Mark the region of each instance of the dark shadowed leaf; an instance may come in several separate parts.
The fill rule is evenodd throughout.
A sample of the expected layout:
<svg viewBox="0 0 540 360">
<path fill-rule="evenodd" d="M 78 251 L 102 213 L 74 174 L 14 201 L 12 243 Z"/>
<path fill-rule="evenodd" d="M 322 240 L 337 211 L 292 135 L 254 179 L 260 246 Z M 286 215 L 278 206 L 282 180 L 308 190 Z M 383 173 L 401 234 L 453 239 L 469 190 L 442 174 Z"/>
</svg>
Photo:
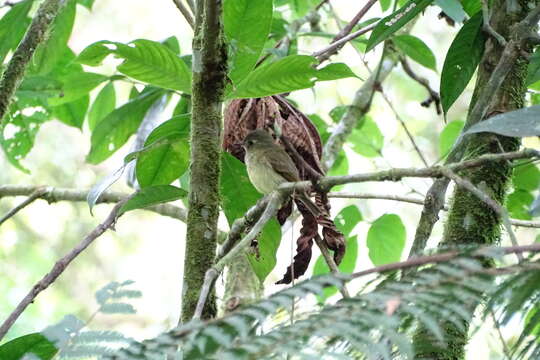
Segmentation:
<svg viewBox="0 0 540 360">
<path fill-rule="evenodd" d="M 33 3 L 33 0 L 27 0 L 16 3 L 0 20 L 0 64 L 1 64 L 10 50 L 15 49 L 22 38 L 30 22 L 28 15 L 28 13 Z"/>
<path fill-rule="evenodd" d="M 189 148 L 190 116 L 185 114 L 176 116 L 160 125 L 150 133 L 144 144 L 145 148 L 155 145 L 154 147 L 140 154 L 137 160 L 136 169 L 136 175 L 140 186 L 143 187 L 155 185 L 165 185 L 169 184 L 180 177 L 187 170 L 189 163 Z"/>
<path fill-rule="evenodd" d="M 398 35 L 393 37 L 393 42 L 402 52 L 413 60 L 422 65 L 432 70 L 436 71 L 436 60 L 435 56 L 429 47 L 420 39 L 414 36 L 405 34 L 407 35 Z"/>
<path fill-rule="evenodd" d="M 104 86 L 100 91 L 94 101 L 89 111 L 88 116 L 88 125 L 91 131 L 93 131 L 98 123 L 114 110 L 116 106 L 116 94 L 113 82 L 111 81 Z"/>
<path fill-rule="evenodd" d="M 347 239 L 347 250 L 338 268 L 343 273 L 352 273 L 355 269 L 358 256 L 358 243 L 356 235 Z M 327 274 L 331 272 L 323 256 L 321 254 L 315 263 L 313 271 L 314 276 L 318 275 Z M 317 296 L 317 298 L 320 303 L 324 303 L 326 299 L 338 292 L 338 289 L 334 286 L 324 288 L 322 295 Z"/>
<path fill-rule="evenodd" d="M 176 200 L 186 196 L 187 192 L 183 189 L 169 185 L 158 185 L 156 186 L 147 187 L 140 190 L 119 209 L 118 216 L 128 211 L 145 208 L 151 206 Z"/>
<path fill-rule="evenodd" d="M 471 17 L 477 13 L 481 10 L 481 0 L 461 0 L 461 3 L 466 13 Z"/>
<path fill-rule="evenodd" d="M 32 355 L 41 360 L 49 360 L 53 358 L 58 351 L 58 349 L 43 335 L 39 333 L 32 333 L 14 339 L 1 345 L 0 348 L 0 359 L 11 360 L 16 360 L 23 359 L 26 353 L 29 357 Z"/>
<path fill-rule="evenodd" d="M 469 134 L 483 132 L 490 132 L 502 135 L 514 137 L 523 137 L 536 136 L 540 135 L 540 105 L 537 105 L 528 107 L 508 112 L 494 116 L 474 125 L 465 132 L 465 134 Z"/>
<path fill-rule="evenodd" d="M 392 14 L 380 20 L 372 32 L 367 44 L 366 51 L 373 49 L 378 44 L 385 40 L 394 33 L 400 29 L 425 9 L 434 0 L 410 0 L 399 9 Z"/>
<path fill-rule="evenodd" d="M 405 245 L 406 235 L 406 230 L 399 216 L 394 214 L 385 214 L 380 217 L 374 222 L 372 224 L 368 232 L 367 239 L 367 246 L 369 250 L 369 256 L 374 265 L 376 266 L 399 261 Z"/>
<path fill-rule="evenodd" d="M 453 121 L 448 123 L 443 130 L 440 135 L 439 140 L 439 157 L 445 157 L 448 153 L 456 141 L 464 125 L 464 121 L 457 121 Z"/>
<path fill-rule="evenodd" d="M 258 200 L 262 197 L 253 186 L 249 180 L 245 166 L 242 162 L 228 153 L 222 153 L 222 173 L 220 186 L 222 197 L 222 207 L 230 226 L 236 219 L 242 217 L 250 207 L 254 206 Z M 279 225 L 275 219 L 267 223 L 262 232 L 258 237 L 258 257 L 254 254 L 249 254 L 248 259 L 255 273 L 262 282 L 275 266 L 276 262 L 276 253 L 281 240 L 281 230 Z"/>
<path fill-rule="evenodd" d="M 136 130 L 144 117 L 147 111 L 154 102 L 162 96 L 162 92 L 154 89 L 143 93 L 110 113 L 102 120 L 98 124 L 92 133 L 91 142 L 92 146 L 87 158 L 88 163 L 96 164 L 105 160 L 121 147 Z"/>
<path fill-rule="evenodd" d="M 224 31 L 229 43 L 231 50 L 229 61 L 229 77 L 235 84 L 240 82 L 254 67 L 257 61 L 269 34 L 272 22 L 273 4 L 273 0 L 260 0 L 256 1 L 248 0 L 225 0 L 223 3 Z"/>
<path fill-rule="evenodd" d="M 479 13 L 466 22 L 462 27 L 451 44 L 445 59 L 441 75 L 440 92 L 442 106 L 445 114 L 461 94 L 466 87 L 473 75 L 483 55 L 485 42 L 486 37 L 482 30 L 483 15 Z"/>
</svg>

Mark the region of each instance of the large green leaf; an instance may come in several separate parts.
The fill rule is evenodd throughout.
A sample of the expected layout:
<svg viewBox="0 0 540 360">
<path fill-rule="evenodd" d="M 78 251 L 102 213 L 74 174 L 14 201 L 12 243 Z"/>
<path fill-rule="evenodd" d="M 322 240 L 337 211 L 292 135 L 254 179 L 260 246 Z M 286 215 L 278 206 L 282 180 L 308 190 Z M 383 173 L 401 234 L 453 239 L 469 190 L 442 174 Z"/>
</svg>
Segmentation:
<svg viewBox="0 0 540 360">
<path fill-rule="evenodd" d="M 482 25 L 483 21 L 482 14 L 478 13 L 466 22 L 458 33 L 450 46 L 446 56 L 441 75 L 440 91 L 441 99 L 441 103 L 445 114 L 460 95 L 466 87 L 473 75 L 483 55 L 485 42 L 486 37 L 482 30 Z"/>
<path fill-rule="evenodd" d="M 389 9 L 392 2 L 392 0 L 379 0 L 379 3 L 383 12 L 388 10 Z"/>
<path fill-rule="evenodd" d="M 393 42 L 402 52 L 413 60 L 426 67 L 435 71 L 436 71 L 436 60 L 435 56 L 429 47 L 420 39 L 416 37 L 411 35 L 406 34 L 404 35 L 398 35 L 393 37 Z"/>
<path fill-rule="evenodd" d="M 223 153 L 222 160 L 222 175 L 220 180 L 220 184 L 222 199 L 222 208 L 229 223 L 231 226 L 235 219 L 242 217 L 250 207 L 254 206 L 261 196 L 252 185 L 249 180 L 245 166 L 243 163 L 228 153 Z M 254 271 L 262 283 L 275 266 L 276 262 L 276 253 L 281 240 L 281 232 L 280 227 L 276 220 L 272 220 L 267 223 L 262 232 L 258 237 L 258 255 L 248 254 L 248 259 Z"/>
<path fill-rule="evenodd" d="M 120 148 L 137 129 L 151 105 L 162 95 L 161 91 L 153 89 L 138 96 L 115 110 L 108 115 L 97 125 L 92 134 L 91 141 L 91 150 L 87 157 L 88 162 L 94 164 L 102 162 Z"/>
<path fill-rule="evenodd" d="M 124 60 L 117 68 L 117 70 L 137 80 L 145 82 L 159 87 L 181 91 L 187 93 L 191 93 L 191 71 L 183 60 L 166 46 L 158 42 L 145 39 L 138 39 L 126 44 L 108 41 L 100 41 L 90 45 L 78 56 L 77 61 L 90 66 L 97 66 L 110 54 L 114 54 Z"/>
<path fill-rule="evenodd" d="M 25 0 L 15 4 L 0 20 L 0 64 L 3 62 L 7 54 L 10 50 L 15 49 L 23 37 L 30 22 L 28 15 L 28 13 L 32 6 L 33 0 Z"/>
<path fill-rule="evenodd" d="M 317 80 L 324 81 L 354 76 L 354 72 L 344 70 L 345 65 L 343 64 L 337 67 L 330 65 L 322 69 L 318 70 L 314 68 L 318 61 L 314 57 L 305 55 L 291 55 L 278 60 L 274 62 L 263 65 L 253 71 L 242 81 L 237 86 L 229 97 L 234 98 L 240 98 L 263 97 L 312 87 Z"/>
<path fill-rule="evenodd" d="M 36 359 L 45 360 L 50 360 L 55 356 L 58 350 L 45 336 L 39 333 L 32 333 L 14 339 L 0 346 L 0 359 L 5 360 L 17 360 L 25 358 L 26 353 L 29 359 L 30 355 L 34 355 Z"/>
<path fill-rule="evenodd" d="M 113 82 L 111 81 L 104 86 L 100 91 L 94 101 L 89 111 L 88 116 L 88 125 L 91 131 L 93 131 L 98 123 L 116 108 L 116 94 Z"/>
<path fill-rule="evenodd" d="M 58 106 L 51 107 L 53 116 L 59 120 L 67 125 L 82 129 L 82 127 L 89 104 L 89 95 L 84 96 L 71 102 L 62 104 Z"/>
<path fill-rule="evenodd" d="M 254 67 L 264 46 L 271 28 L 273 8 L 273 0 L 225 0 L 223 3 L 224 31 L 231 49 L 229 65 L 229 78 L 235 83 L 239 83 Z"/>
<path fill-rule="evenodd" d="M 156 185 L 165 185 L 169 184 L 180 177 L 188 168 L 189 164 L 189 149 L 190 115 L 183 114 L 172 118 L 160 125 L 150 133 L 144 144 L 145 148 L 152 147 L 147 151 L 142 152 L 137 159 L 136 170 L 136 175 L 140 186 L 144 187 Z"/>
<path fill-rule="evenodd" d="M 405 245 L 406 235 L 406 230 L 399 216 L 394 214 L 385 214 L 380 217 L 374 222 L 372 224 L 368 232 L 367 239 L 367 246 L 369 250 L 369 256 L 374 265 L 376 266 L 399 261 Z"/>
<path fill-rule="evenodd" d="M 528 86 L 533 84 L 540 80 L 540 52 L 539 48 L 536 48 L 534 52 L 530 58 L 529 57 L 528 72 L 527 77 L 525 83 Z"/>
<path fill-rule="evenodd" d="M 186 196 L 187 192 L 183 189 L 169 185 L 159 185 L 155 186 L 147 187 L 140 190 L 132 197 L 119 209 L 118 216 L 128 211 L 145 208 L 151 206 L 176 200 Z"/>
<path fill-rule="evenodd" d="M 528 190 L 517 189 L 510 194 L 509 194 L 506 200 L 506 207 L 511 217 L 516 219 L 527 220 L 531 220 L 532 216 L 529 212 L 532 202 L 533 204 L 534 197 Z"/>
<path fill-rule="evenodd" d="M 366 51 L 373 49 L 376 45 L 385 40 L 394 33 L 400 29 L 425 9 L 429 5 L 431 4 L 433 0 L 410 0 L 403 6 L 392 14 L 380 20 L 379 22 L 373 30 L 367 44 Z"/>
<path fill-rule="evenodd" d="M 70 72 L 65 75 L 57 79 L 63 83 L 62 91 L 57 96 L 49 98 L 48 102 L 51 106 L 55 106 L 74 101 L 86 95 L 97 86 L 108 79 L 108 77 L 100 74 L 89 72 L 81 72 L 77 71 L 75 72 Z"/>
<path fill-rule="evenodd" d="M 348 237 L 352 231 L 359 222 L 363 220 L 362 214 L 356 205 L 349 205 L 341 210 L 335 218 L 334 221 L 338 229 L 342 232 L 345 237 Z"/>
<path fill-rule="evenodd" d="M 76 0 L 68 0 L 67 3 L 57 16 L 52 25 L 52 30 L 47 40 L 38 46 L 33 56 L 30 68 L 30 72 L 36 74 L 47 74 L 51 72 L 57 64 L 63 60 L 62 58 L 65 54 L 68 41 L 70 37 L 75 19 L 76 9 Z"/>
<path fill-rule="evenodd" d="M 358 243 L 356 235 L 347 239 L 346 246 L 347 246 L 347 250 L 338 268 L 343 273 L 352 273 L 355 268 L 358 256 Z M 327 274 L 331 272 L 322 254 L 316 261 L 314 267 L 313 274 L 314 276 L 318 275 Z M 319 302 L 324 303 L 326 299 L 338 292 L 338 289 L 334 286 L 329 287 L 325 287 L 322 295 L 317 296 Z"/>
<path fill-rule="evenodd" d="M 439 139 L 439 156 L 445 157 L 451 149 L 459 135 L 464 126 L 464 121 L 452 121 L 447 124 L 441 133 Z"/>
<path fill-rule="evenodd" d="M 366 117 L 359 128 L 354 129 L 348 139 L 349 143 L 352 147 L 354 151 L 366 157 L 375 157 L 380 156 L 382 148 L 384 144 L 384 138 L 376 123 L 370 118 Z"/>
<path fill-rule="evenodd" d="M 469 134 L 483 132 L 490 132 L 506 136 L 515 137 L 521 137 L 540 136 L 540 123 L 539 119 L 540 115 L 540 105 L 536 105 L 496 115 L 474 125 L 467 130 L 464 134 Z"/>
<path fill-rule="evenodd" d="M 537 165 L 528 161 L 523 161 L 516 164 L 513 172 L 512 181 L 514 188 L 529 191 L 535 191 L 540 188 L 540 171 L 537 166 Z"/>
<path fill-rule="evenodd" d="M 461 0 L 461 3 L 466 13 L 471 17 L 480 12 L 482 6 L 481 1 L 482 0 Z"/>
</svg>

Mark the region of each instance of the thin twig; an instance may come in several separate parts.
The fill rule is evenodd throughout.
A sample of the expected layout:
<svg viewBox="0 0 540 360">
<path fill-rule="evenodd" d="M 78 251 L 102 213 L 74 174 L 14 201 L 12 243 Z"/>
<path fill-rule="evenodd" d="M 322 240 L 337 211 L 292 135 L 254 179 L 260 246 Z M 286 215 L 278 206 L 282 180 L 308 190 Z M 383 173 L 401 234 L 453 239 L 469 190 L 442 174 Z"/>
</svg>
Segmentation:
<svg viewBox="0 0 540 360">
<path fill-rule="evenodd" d="M 369 0 L 360 10 L 346 26 L 341 29 L 339 33 L 332 39 L 331 43 L 333 44 L 346 37 L 375 3 L 378 1 L 376 0 Z M 320 63 L 325 61 L 338 52 L 345 43 L 341 43 L 341 45 L 334 47 L 330 50 L 317 56 Z"/>
<path fill-rule="evenodd" d="M 335 198 L 358 199 L 367 199 L 386 200 L 410 203 L 420 205 L 425 205 L 425 199 L 414 197 L 398 195 L 385 194 L 367 193 L 339 192 L 331 192 L 327 194 L 327 198 Z M 510 219 L 510 223 L 514 226 L 532 228 L 540 228 L 540 222 L 536 221 L 530 221 L 514 219 Z M 444 205 L 441 210 L 448 211 L 448 205 Z"/>
<path fill-rule="evenodd" d="M 124 199 L 116 204 L 106 219 L 96 227 L 85 237 L 68 253 L 56 262 L 52 268 L 39 282 L 34 285 L 30 291 L 21 301 L 0 327 L 0 340 L 4 337 L 7 332 L 29 304 L 33 302 L 39 293 L 47 288 L 60 276 L 70 263 L 96 239 L 104 233 L 108 228 L 113 228 L 116 221 L 118 212 L 122 206 L 128 199 Z"/>
<path fill-rule="evenodd" d="M 41 197 L 48 190 L 45 188 L 38 188 L 28 196 L 25 200 L 15 207 L 10 210 L 4 217 L 0 218 L 0 226 L 6 221 L 17 213 L 24 208 L 29 205 L 37 199 Z"/>
<path fill-rule="evenodd" d="M 490 17 L 487 0 L 482 0 L 482 4 L 483 26 L 483 30 L 493 37 L 502 47 L 506 46 L 507 42 L 502 35 L 495 31 L 491 25 L 490 24 Z"/>
<path fill-rule="evenodd" d="M 330 252 L 325 242 L 321 238 L 318 234 L 314 239 L 322 254 L 324 259 L 328 266 L 332 274 L 337 275 L 341 273 L 337 265 L 334 260 L 333 256 Z M 349 298 L 350 295 L 345 285 L 339 289 L 339 290 L 344 298 Z M 293 279 L 294 279 L 294 274 L 292 275 Z"/>
<path fill-rule="evenodd" d="M 507 360 L 511 360 L 512 359 L 511 352 L 502 334 L 499 322 L 496 317 L 494 312 L 493 309 L 490 309 L 490 314 L 494 323 L 495 328 L 502 346 L 504 355 L 506 356 Z"/>
<path fill-rule="evenodd" d="M 192 29 L 194 29 L 194 20 L 192 15 L 190 12 L 182 2 L 181 0 L 173 0 L 174 3 Z"/>
<path fill-rule="evenodd" d="M 4 197 L 21 196 L 29 196 L 41 188 L 44 192 L 40 192 L 37 198 L 45 200 L 50 203 L 61 201 L 86 202 L 88 190 L 84 190 L 67 188 L 57 188 L 49 186 L 44 187 L 40 186 L 12 185 L 0 185 L 0 199 Z M 186 221 L 186 210 L 180 207 L 169 204 L 162 204 L 145 208 L 144 210 L 152 211 L 161 215 L 174 218 L 184 222 Z M 129 194 L 119 192 L 105 191 L 100 197 L 97 203 L 116 203 L 128 197 Z"/>
<path fill-rule="evenodd" d="M 420 104 L 425 107 L 429 107 L 431 103 L 434 103 L 437 114 L 439 115 L 442 113 L 440 96 L 436 91 L 432 89 L 430 85 L 428 80 L 416 74 L 413 70 L 408 62 L 405 57 L 401 56 L 399 59 L 403 69 L 408 76 L 412 79 L 417 82 L 421 85 L 427 90 L 429 94 L 429 98 Z"/>
<path fill-rule="evenodd" d="M 331 53 L 340 49 L 343 45 L 352 40 L 374 29 L 377 24 L 376 23 L 367 26 L 342 38 L 337 41 L 332 43 L 326 47 L 316 52 L 312 53 L 312 56 L 317 58 L 321 62 L 323 62 L 319 59 L 323 59 L 326 53 Z"/>
<path fill-rule="evenodd" d="M 448 177 L 452 180 L 459 186 L 464 188 L 479 198 L 483 202 L 489 206 L 502 220 L 503 224 L 507 231 L 509 235 L 512 245 L 517 246 L 518 244 L 516 236 L 513 230 L 510 222 L 510 218 L 507 211 L 496 201 L 494 200 L 487 194 L 481 190 L 471 182 L 468 180 L 459 176 L 454 172 L 448 168 L 444 168 L 443 171 L 444 176 Z M 523 261 L 523 257 L 521 253 L 517 254 L 519 261 Z"/>
</svg>

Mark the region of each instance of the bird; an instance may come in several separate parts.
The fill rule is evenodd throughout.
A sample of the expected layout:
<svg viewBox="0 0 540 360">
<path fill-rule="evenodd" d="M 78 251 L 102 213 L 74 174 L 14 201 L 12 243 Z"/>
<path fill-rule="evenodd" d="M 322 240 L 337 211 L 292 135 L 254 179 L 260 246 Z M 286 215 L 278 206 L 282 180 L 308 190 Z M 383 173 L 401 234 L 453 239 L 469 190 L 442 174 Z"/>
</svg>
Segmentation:
<svg viewBox="0 0 540 360">
<path fill-rule="evenodd" d="M 249 133 L 245 138 L 242 145 L 245 150 L 245 155 L 244 159 L 250 181 L 259 192 L 266 195 L 277 189 L 282 183 L 289 182 L 296 182 L 301 181 L 298 170 L 294 162 L 286 151 L 274 141 L 273 137 L 267 132 L 261 129 L 257 129 Z M 321 216 L 321 211 L 317 205 L 310 199 L 304 191 L 294 192 L 293 197 L 297 199 L 316 217 Z"/>
</svg>

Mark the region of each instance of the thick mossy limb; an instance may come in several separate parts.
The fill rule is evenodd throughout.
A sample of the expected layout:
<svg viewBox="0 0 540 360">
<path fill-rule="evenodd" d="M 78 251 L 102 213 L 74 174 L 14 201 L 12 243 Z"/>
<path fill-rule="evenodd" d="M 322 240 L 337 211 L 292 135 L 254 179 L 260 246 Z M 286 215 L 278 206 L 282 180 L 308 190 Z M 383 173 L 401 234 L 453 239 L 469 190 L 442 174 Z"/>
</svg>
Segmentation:
<svg viewBox="0 0 540 360">
<path fill-rule="evenodd" d="M 0 81 L 0 125 L 3 125 L 3 120 L 8 110 L 14 95 L 17 89 L 22 81 L 29 63 L 37 47 L 46 40 L 50 26 L 63 6 L 66 4 L 67 0 L 45 0 L 39 8 L 37 14 L 33 19 L 29 28 L 23 39 L 15 51 L 5 70 Z"/>
<path fill-rule="evenodd" d="M 181 320 L 185 322 L 192 318 L 197 304 L 200 290 L 204 282 L 205 273 L 213 264 L 216 254 L 220 197 L 219 186 L 222 118 L 222 104 L 225 86 L 227 57 L 225 44 L 223 40 L 220 1 L 197 1 L 197 9 L 195 33 L 193 44 L 193 62 L 191 135 L 190 186 L 184 271 L 182 311 Z M 215 296 L 211 293 L 202 314 L 201 319 L 208 319 L 216 316 L 217 311 Z"/>
<path fill-rule="evenodd" d="M 456 187 L 446 222 L 442 244 L 443 247 L 454 247 L 462 245 L 486 245 L 498 243 L 500 236 L 501 220 L 489 206 L 465 189 Z M 463 322 L 463 330 L 451 323 L 444 322 L 440 324 L 445 333 L 445 343 L 438 342 L 430 331 L 421 325 L 414 337 L 415 359 L 450 360 L 463 360 L 468 339 L 469 322 Z M 500 113 L 514 110 L 523 107 L 526 88 L 524 82 L 527 70 L 527 62 L 520 58 L 514 65 L 498 91 L 494 93 L 489 107 L 486 112 L 487 117 Z M 459 175 L 469 180 L 496 201 L 503 204 L 512 172 L 510 163 L 494 163 L 460 172 Z M 465 152 L 464 160 L 474 158 L 484 154 L 518 150 L 520 140 L 511 138 L 483 133 L 471 137 Z M 519 1 L 521 7 L 518 12 L 508 13 L 505 0 L 493 0 L 490 6 L 493 13 L 490 23 L 495 30 L 505 38 L 510 38 L 511 26 L 525 18 L 530 8 L 524 1 Z M 473 108 L 477 98 L 484 90 L 485 86 L 502 55 L 503 47 L 493 39 L 488 39 L 484 55 L 479 67 L 477 81 L 469 109 Z M 474 313 L 478 303 L 469 304 L 470 314 Z M 469 117 L 466 127 L 474 125 Z"/>
</svg>

